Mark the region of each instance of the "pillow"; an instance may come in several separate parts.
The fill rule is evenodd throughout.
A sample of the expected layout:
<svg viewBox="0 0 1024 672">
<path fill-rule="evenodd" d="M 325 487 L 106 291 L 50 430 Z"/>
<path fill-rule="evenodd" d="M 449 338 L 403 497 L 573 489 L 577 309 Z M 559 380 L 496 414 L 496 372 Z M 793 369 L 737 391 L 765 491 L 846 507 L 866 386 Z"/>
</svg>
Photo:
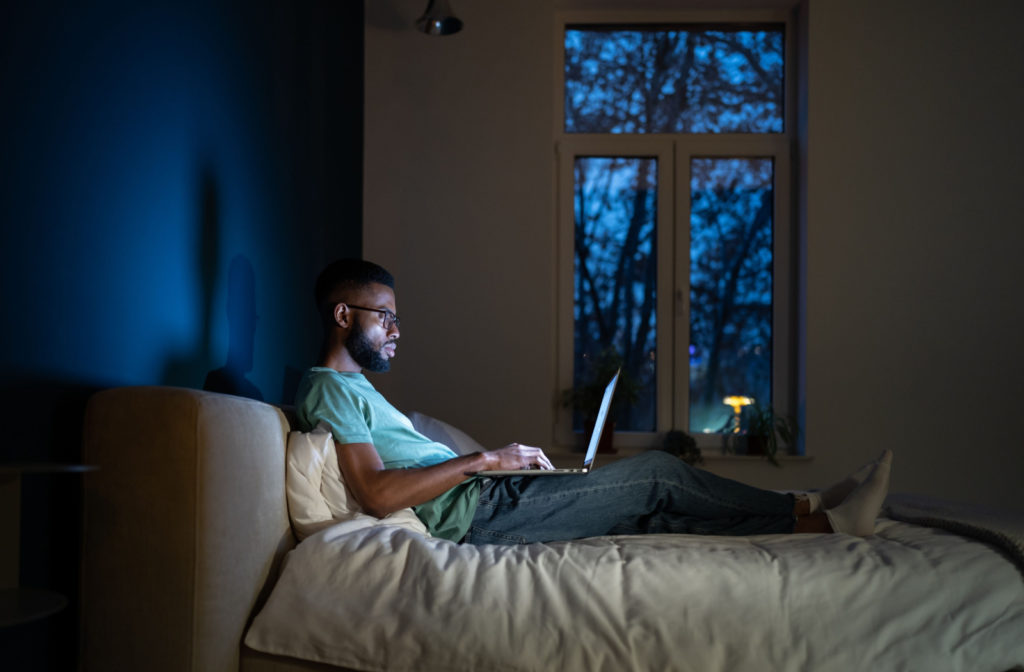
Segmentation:
<svg viewBox="0 0 1024 672">
<path fill-rule="evenodd" d="M 415 429 L 433 441 L 444 444 L 459 455 L 463 455 L 485 451 L 484 447 L 462 431 L 442 421 L 415 411 L 408 415 Z"/>
<path fill-rule="evenodd" d="M 296 431 L 290 431 L 287 448 L 286 473 L 286 492 L 290 519 L 297 538 L 300 540 L 333 523 L 332 514 L 321 492 L 323 471 L 327 455 L 328 443 L 333 443 L 329 432 L 323 432 L 319 427 L 312 432 L 307 433 Z"/>
<path fill-rule="evenodd" d="M 339 468 L 335 445 L 330 430 L 322 423 L 311 432 L 291 431 L 288 438 L 286 468 L 286 492 L 290 519 L 297 538 L 301 540 L 325 528 L 340 522 L 359 519 L 377 524 L 397 525 L 427 535 L 427 529 L 410 508 L 399 510 L 379 520 L 364 513 L 356 500 L 348 491 Z"/>
</svg>

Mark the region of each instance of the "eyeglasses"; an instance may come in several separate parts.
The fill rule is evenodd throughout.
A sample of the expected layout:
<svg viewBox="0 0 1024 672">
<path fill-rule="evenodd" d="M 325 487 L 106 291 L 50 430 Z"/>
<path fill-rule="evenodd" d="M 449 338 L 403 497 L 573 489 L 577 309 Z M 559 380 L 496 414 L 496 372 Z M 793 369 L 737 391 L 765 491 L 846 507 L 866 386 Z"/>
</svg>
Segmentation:
<svg viewBox="0 0 1024 672">
<path fill-rule="evenodd" d="M 369 308 L 346 303 L 345 305 L 350 308 L 383 314 L 383 328 L 388 332 L 393 326 L 397 328 L 400 326 L 400 320 L 398 316 L 390 310 Z"/>
</svg>

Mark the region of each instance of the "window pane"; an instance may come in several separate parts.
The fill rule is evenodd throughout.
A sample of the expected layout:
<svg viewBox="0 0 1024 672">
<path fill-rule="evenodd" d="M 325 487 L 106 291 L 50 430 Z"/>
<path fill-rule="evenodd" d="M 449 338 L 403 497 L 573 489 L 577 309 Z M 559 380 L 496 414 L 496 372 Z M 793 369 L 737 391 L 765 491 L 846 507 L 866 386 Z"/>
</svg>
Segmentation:
<svg viewBox="0 0 1024 672">
<path fill-rule="evenodd" d="M 680 28 L 572 26 L 565 30 L 565 131 L 572 133 L 778 133 L 783 131 L 784 66 L 783 27 L 777 26 L 743 30 L 697 27 Z"/>
<path fill-rule="evenodd" d="M 615 359 L 621 360 L 623 374 L 615 399 L 621 402 L 629 400 L 631 389 L 636 393 L 631 402 L 617 404 L 614 417 L 617 430 L 655 431 L 655 364 L 656 202 L 657 160 L 652 158 L 616 157 L 577 157 L 574 163 L 575 259 L 574 282 L 575 355 L 574 364 L 574 389 L 579 389 L 616 364 Z M 583 430 L 583 416 L 578 411 L 574 417 L 574 429 Z"/>
<path fill-rule="evenodd" d="M 771 405 L 773 159 L 733 158 L 699 158 L 691 160 L 690 335 L 690 431 L 715 432 L 732 429 L 733 409 L 723 403 L 724 396 L 747 396 L 762 405 Z"/>
</svg>

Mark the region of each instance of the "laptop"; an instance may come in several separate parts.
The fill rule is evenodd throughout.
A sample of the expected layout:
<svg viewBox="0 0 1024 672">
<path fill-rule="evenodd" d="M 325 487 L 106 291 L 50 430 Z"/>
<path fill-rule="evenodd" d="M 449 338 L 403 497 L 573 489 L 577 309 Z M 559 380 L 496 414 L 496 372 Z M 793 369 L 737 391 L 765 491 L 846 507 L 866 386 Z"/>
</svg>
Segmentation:
<svg viewBox="0 0 1024 672">
<path fill-rule="evenodd" d="M 600 406 L 584 459 L 582 468 L 544 469 L 493 470 L 474 472 L 478 475 L 489 477 L 516 476 L 534 477 L 539 476 L 558 476 L 563 475 L 586 474 L 594 468 L 594 461 L 598 446 L 605 424 L 621 369 L 615 374 L 605 388 Z"/>
</svg>

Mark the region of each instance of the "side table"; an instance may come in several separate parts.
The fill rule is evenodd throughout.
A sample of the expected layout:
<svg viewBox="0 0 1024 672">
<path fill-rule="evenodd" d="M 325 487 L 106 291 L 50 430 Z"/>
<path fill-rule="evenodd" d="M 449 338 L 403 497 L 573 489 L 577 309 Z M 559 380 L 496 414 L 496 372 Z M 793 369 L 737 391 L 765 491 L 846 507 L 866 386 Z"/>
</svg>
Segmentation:
<svg viewBox="0 0 1024 672">
<path fill-rule="evenodd" d="M 67 597 L 52 591 L 21 587 L 19 583 L 20 559 L 21 487 L 21 479 L 23 475 L 44 474 L 81 473 L 95 470 L 96 466 L 71 464 L 35 463 L 0 464 L 0 627 L 7 627 L 39 619 L 58 612 L 67 605 Z"/>
</svg>

